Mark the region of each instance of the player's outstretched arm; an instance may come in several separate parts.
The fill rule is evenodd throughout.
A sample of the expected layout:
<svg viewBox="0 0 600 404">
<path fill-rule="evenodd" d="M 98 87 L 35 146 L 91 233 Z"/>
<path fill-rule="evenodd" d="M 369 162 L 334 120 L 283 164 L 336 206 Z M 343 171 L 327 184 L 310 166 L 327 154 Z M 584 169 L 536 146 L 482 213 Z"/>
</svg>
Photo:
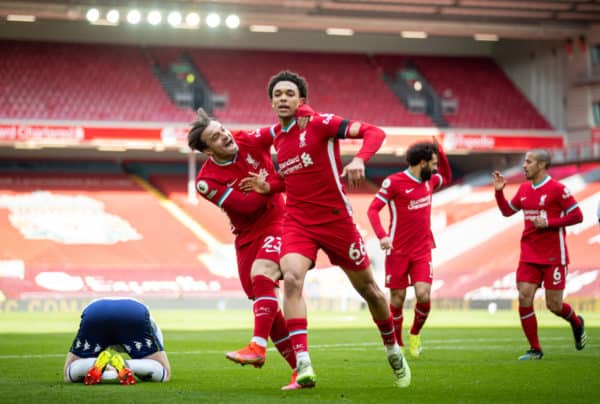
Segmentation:
<svg viewBox="0 0 600 404">
<path fill-rule="evenodd" d="M 502 214 L 507 217 L 515 214 L 518 210 L 514 209 L 509 203 L 506 199 L 504 195 L 503 190 L 506 184 L 506 181 L 503 175 L 498 171 L 494 171 L 492 174 L 492 178 L 495 191 L 495 198 L 498 206 Z"/>
<path fill-rule="evenodd" d="M 350 186 L 353 187 L 360 185 L 365 179 L 365 164 L 380 148 L 385 138 L 385 132 L 381 129 L 375 126 L 365 123 L 356 121 L 350 123 L 345 138 L 362 138 L 363 142 L 361 148 L 351 162 L 343 168 L 341 176 L 347 179 Z"/>
<path fill-rule="evenodd" d="M 450 165 L 447 156 L 444 151 L 442 146 L 437 140 L 434 136 L 434 143 L 438 149 L 438 172 L 441 176 L 443 181 L 439 186 L 445 186 L 449 185 L 452 181 L 452 174 Z"/>
<path fill-rule="evenodd" d="M 356 156 L 366 162 L 379 150 L 385 140 L 386 134 L 382 129 L 373 125 L 367 123 L 355 121 L 351 123 L 346 136 L 348 138 L 362 138 L 363 140 L 362 145 Z"/>
<path fill-rule="evenodd" d="M 367 212 L 368 218 L 373 229 L 380 242 L 381 249 L 387 250 L 391 249 L 392 245 L 391 238 L 388 236 L 381 223 L 379 212 L 386 204 L 377 195 L 372 201 L 369 207 Z"/>
</svg>

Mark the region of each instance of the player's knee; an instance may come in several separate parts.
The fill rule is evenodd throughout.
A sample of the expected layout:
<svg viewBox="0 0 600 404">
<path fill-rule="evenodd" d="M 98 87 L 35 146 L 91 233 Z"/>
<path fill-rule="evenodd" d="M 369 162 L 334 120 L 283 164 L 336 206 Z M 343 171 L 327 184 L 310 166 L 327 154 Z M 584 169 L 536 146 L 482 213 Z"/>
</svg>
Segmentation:
<svg viewBox="0 0 600 404">
<path fill-rule="evenodd" d="M 303 285 L 302 283 L 303 279 L 297 274 L 292 271 L 283 274 L 283 277 L 285 293 L 296 294 L 301 290 Z"/>
<path fill-rule="evenodd" d="M 279 265 L 274 262 L 267 260 L 260 260 L 260 262 L 256 262 L 252 267 L 251 272 L 251 277 L 253 278 L 260 275 L 265 276 L 273 280 L 277 280 L 280 278 L 281 274 L 279 267 Z"/>
<path fill-rule="evenodd" d="M 529 291 L 519 291 L 518 297 L 519 299 L 519 304 L 522 306 L 529 306 L 532 302 L 533 298 L 533 294 L 528 292 Z"/>
<path fill-rule="evenodd" d="M 417 292 L 415 295 L 417 302 L 422 303 L 426 303 L 430 301 L 430 292 L 426 291 L 419 291 L 421 292 Z"/>
</svg>

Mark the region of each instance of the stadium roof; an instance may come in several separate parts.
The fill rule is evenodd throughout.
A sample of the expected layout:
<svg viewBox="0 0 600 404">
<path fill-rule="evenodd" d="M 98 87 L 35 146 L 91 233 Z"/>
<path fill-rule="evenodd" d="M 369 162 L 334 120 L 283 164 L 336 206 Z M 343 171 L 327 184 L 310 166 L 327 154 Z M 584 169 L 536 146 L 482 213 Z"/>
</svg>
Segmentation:
<svg viewBox="0 0 600 404">
<path fill-rule="evenodd" d="M 399 34 L 403 31 L 425 31 L 428 35 L 451 36 L 472 36 L 478 33 L 494 34 L 502 38 L 535 39 L 563 39 L 585 34 L 591 25 L 600 22 L 600 2 L 591 0 L 538 0 L 534 1 L 520 0 L 218 0 L 189 0 L 154 2 L 140 2 L 121 0 L 24 0 L 18 1 L 0 1 L 0 16 L 15 15 L 33 15 L 39 20 L 72 21 L 85 20 L 87 11 L 91 6 L 102 10 L 118 8 L 123 16 L 129 8 L 138 7 L 143 12 L 155 7 L 164 12 L 175 10 L 183 12 L 194 11 L 204 15 L 211 11 L 227 14 L 234 13 L 240 16 L 241 28 L 253 25 L 276 26 L 281 30 L 295 30 L 324 31 L 328 28 L 343 28 L 358 32 L 378 34 Z"/>
</svg>

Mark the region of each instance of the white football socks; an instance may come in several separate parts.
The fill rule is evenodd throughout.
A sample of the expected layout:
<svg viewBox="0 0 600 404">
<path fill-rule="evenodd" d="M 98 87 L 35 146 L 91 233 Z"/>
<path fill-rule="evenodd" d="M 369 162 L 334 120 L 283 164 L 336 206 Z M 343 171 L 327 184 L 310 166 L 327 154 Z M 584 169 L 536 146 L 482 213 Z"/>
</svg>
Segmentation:
<svg viewBox="0 0 600 404">
<path fill-rule="evenodd" d="M 304 351 L 305 352 L 300 352 L 296 353 L 296 358 L 297 362 L 303 361 L 306 362 L 311 363 L 310 357 L 308 352 Z"/>
<path fill-rule="evenodd" d="M 145 381 L 150 381 L 161 382 L 165 381 L 167 375 L 166 370 L 161 363 L 155 360 L 151 359 L 131 359 L 126 361 L 127 366 L 136 376 Z"/>
<path fill-rule="evenodd" d="M 66 372 L 67 374 L 67 382 L 82 382 L 90 368 L 94 366 L 96 359 L 95 357 L 91 358 L 78 359 L 72 362 L 68 367 Z"/>
<path fill-rule="evenodd" d="M 385 345 L 385 348 L 387 356 L 398 353 L 401 351 L 399 345 L 396 343 L 392 345 Z"/>
</svg>

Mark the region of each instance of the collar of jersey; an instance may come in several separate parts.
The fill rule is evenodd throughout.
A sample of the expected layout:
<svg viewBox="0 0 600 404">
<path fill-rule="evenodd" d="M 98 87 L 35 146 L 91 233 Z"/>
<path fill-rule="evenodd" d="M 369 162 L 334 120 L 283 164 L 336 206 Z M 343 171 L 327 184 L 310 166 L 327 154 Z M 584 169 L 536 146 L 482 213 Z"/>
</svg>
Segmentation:
<svg viewBox="0 0 600 404">
<path fill-rule="evenodd" d="M 228 161 L 223 162 L 219 162 L 215 160 L 212 156 L 210 158 L 214 164 L 218 165 L 219 166 L 227 166 L 232 164 L 236 162 L 238 155 L 239 152 L 236 152 L 236 153 L 232 159 Z"/>
<path fill-rule="evenodd" d="M 404 172 L 407 176 L 413 180 L 418 183 L 421 183 L 421 180 L 417 179 L 408 169 L 405 169 Z"/>
<path fill-rule="evenodd" d="M 287 127 L 283 127 L 282 125 L 281 131 L 286 133 L 289 132 L 296 123 L 296 121 L 294 118 Z"/>
<path fill-rule="evenodd" d="M 532 187 L 533 189 L 537 189 L 541 187 L 547 183 L 551 178 L 548 174 L 544 179 L 537 184 L 532 183 Z"/>
</svg>

